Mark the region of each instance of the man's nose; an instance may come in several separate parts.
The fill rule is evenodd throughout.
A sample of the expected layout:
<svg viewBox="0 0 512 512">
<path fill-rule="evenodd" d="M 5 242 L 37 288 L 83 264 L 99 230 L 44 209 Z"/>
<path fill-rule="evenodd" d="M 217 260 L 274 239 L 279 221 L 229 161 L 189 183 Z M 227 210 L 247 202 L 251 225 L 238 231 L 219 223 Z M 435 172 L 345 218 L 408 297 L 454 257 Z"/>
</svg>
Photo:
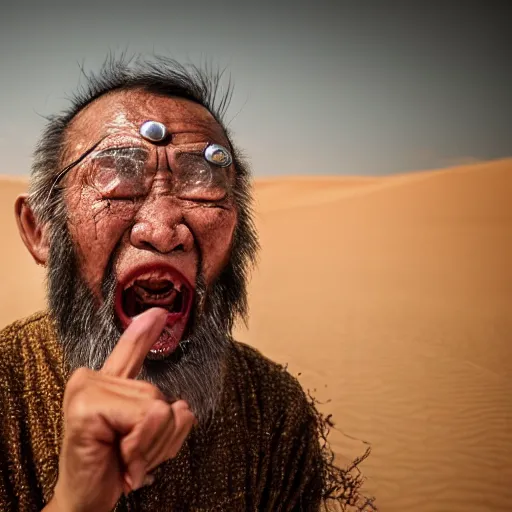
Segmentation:
<svg viewBox="0 0 512 512">
<path fill-rule="evenodd" d="M 187 252 L 192 250 L 194 245 L 194 239 L 192 233 L 189 228 L 185 223 L 182 210 L 173 199 L 168 196 L 154 198 L 148 203 L 143 204 L 138 212 L 135 223 L 131 230 L 130 239 L 133 246 L 142 249 L 151 249 L 163 254 L 169 253 L 173 251 L 183 251 Z"/>
</svg>

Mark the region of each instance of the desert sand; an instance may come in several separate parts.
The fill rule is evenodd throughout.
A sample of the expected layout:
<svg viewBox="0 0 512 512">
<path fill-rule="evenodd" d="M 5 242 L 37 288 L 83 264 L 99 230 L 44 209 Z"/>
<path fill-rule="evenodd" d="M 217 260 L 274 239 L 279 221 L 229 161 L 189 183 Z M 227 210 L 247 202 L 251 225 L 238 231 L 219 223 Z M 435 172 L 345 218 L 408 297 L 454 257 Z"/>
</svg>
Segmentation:
<svg viewBox="0 0 512 512">
<path fill-rule="evenodd" d="M 236 336 L 284 365 L 321 401 L 324 413 L 332 413 L 337 428 L 331 432 L 331 443 L 342 465 L 371 446 L 373 452 L 361 467 L 366 477 L 366 493 L 376 496 L 380 511 L 455 512 L 512 511 L 512 159 L 427 171 L 377 178 L 343 177 L 258 179 L 255 184 L 256 216 L 262 247 L 258 269 L 254 272 L 250 289 L 251 315 L 248 329 L 240 325 Z M 44 306 L 43 271 L 32 262 L 17 235 L 12 206 L 16 194 L 26 189 L 26 181 L 7 178 L 0 180 L 0 217 L 5 234 L 1 264 L 0 327 Z"/>
</svg>

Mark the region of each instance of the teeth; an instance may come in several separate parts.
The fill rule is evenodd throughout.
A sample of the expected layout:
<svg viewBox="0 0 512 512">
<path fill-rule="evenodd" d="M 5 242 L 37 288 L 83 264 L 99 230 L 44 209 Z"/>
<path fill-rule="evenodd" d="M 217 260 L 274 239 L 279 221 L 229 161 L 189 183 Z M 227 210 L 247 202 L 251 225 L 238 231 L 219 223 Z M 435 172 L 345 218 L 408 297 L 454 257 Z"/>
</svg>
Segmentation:
<svg viewBox="0 0 512 512">
<path fill-rule="evenodd" d="M 157 271 L 148 272 L 137 276 L 125 285 L 124 290 L 126 290 L 134 285 L 136 281 L 162 280 L 169 281 L 173 284 L 174 288 L 178 291 L 181 291 L 183 284 L 182 282 L 178 281 L 167 272 L 163 270 L 155 270 Z"/>
</svg>

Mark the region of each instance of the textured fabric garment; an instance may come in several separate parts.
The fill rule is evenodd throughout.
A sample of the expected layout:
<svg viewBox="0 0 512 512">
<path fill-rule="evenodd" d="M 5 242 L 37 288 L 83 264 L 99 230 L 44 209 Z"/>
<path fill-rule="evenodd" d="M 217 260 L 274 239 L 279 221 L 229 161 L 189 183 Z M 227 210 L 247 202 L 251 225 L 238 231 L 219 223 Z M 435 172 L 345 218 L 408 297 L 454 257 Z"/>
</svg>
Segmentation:
<svg viewBox="0 0 512 512">
<path fill-rule="evenodd" d="M 234 342 L 230 346 L 225 384 L 219 409 L 208 427 L 195 427 L 176 458 L 165 463 L 156 470 L 154 484 L 122 498 L 116 506 L 116 511 L 239 511 L 319 510 L 324 482 L 321 450 L 318 435 L 315 411 L 297 381 L 282 367 L 270 361 L 248 346 Z M 0 334 L 0 511 L 38 511 L 51 499 L 58 472 L 58 458 L 62 429 L 61 409 L 64 389 L 67 378 L 62 355 L 52 322 L 45 312 L 8 326 Z"/>
</svg>

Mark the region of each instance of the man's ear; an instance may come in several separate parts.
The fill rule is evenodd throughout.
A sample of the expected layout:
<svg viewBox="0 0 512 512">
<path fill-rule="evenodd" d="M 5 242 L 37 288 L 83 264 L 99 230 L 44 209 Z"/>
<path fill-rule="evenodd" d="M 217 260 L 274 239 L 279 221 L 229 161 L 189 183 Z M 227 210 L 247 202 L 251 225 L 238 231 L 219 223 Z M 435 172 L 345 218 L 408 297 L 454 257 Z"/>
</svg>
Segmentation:
<svg viewBox="0 0 512 512">
<path fill-rule="evenodd" d="M 35 215 L 28 201 L 28 194 L 23 194 L 17 197 L 15 204 L 15 215 L 20 235 L 25 245 L 37 263 L 45 266 L 48 260 L 49 244 L 46 226 L 41 224 Z"/>
</svg>

